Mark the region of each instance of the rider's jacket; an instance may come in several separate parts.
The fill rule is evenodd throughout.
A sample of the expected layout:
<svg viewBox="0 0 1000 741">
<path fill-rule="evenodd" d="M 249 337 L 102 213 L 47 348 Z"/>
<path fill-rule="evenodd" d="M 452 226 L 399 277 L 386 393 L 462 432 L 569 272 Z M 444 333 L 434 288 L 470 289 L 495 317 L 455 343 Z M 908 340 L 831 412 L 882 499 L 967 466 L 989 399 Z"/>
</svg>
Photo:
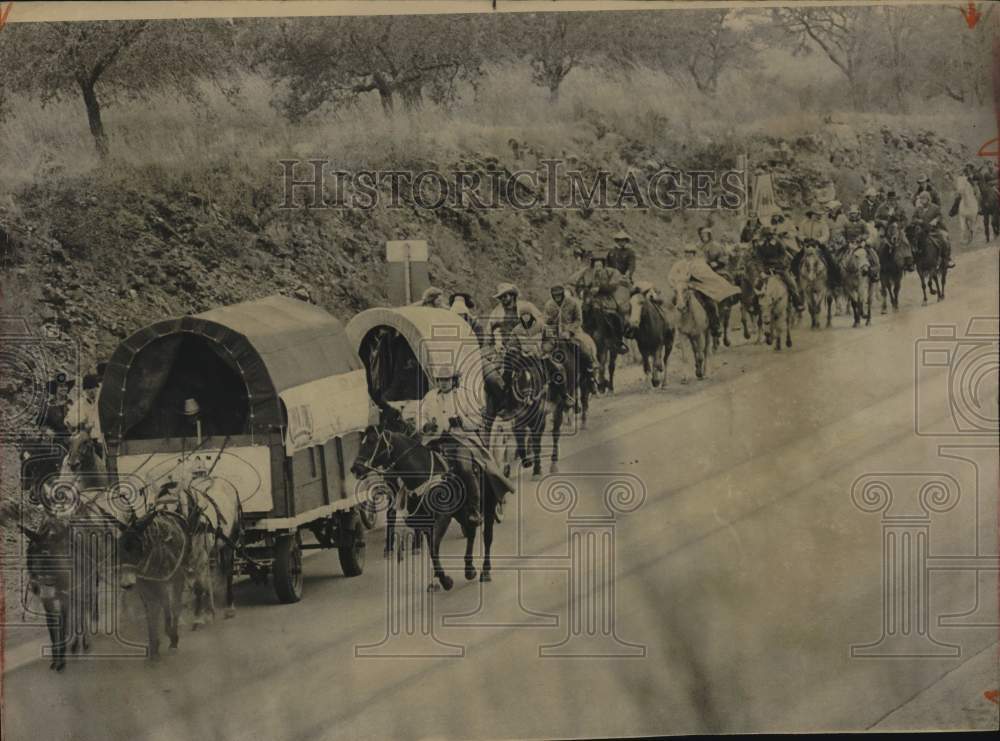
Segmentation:
<svg viewBox="0 0 1000 741">
<path fill-rule="evenodd" d="M 459 395 L 453 389 L 443 393 L 435 387 L 420 401 L 416 428 L 420 431 L 424 444 L 434 441 L 450 431 L 461 436 L 462 426 L 461 404 L 459 402 Z M 454 420 L 459 420 L 459 425 L 453 429 L 452 424 Z M 434 430 L 427 430 L 428 425 Z"/>
<path fill-rule="evenodd" d="M 922 208 L 918 206 L 913 214 L 913 220 L 921 223 L 928 228 L 934 227 L 945 228 L 941 217 L 941 210 L 938 204 L 933 202 Z"/>
<path fill-rule="evenodd" d="M 905 211 L 899 203 L 893 203 L 887 201 L 879 206 L 875 215 L 875 223 L 883 225 L 893 222 L 901 223 L 905 221 L 906 217 Z"/>
<path fill-rule="evenodd" d="M 802 223 L 800 227 L 800 235 L 803 241 L 812 240 L 821 245 L 826 245 L 830 238 L 830 230 L 828 224 L 822 220 L 815 221 L 807 217 Z"/>
<path fill-rule="evenodd" d="M 876 199 L 871 199 L 867 197 L 862 200 L 859 206 L 862 220 L 868 222 L 874 221 L 875 217 L 880 205 L 880 201 Z"/>
<path fill-rule="evenodd" d="M 919 185 L 912 197 L 911 201 L 915 206 L 918 197 L 921 193 L 926 192 L 928 193 L 933 204 L 940 205 L 940 196 L 934 187 L 929 182 L 925 185 Z"/>
<path fill-rule="evenodd" d="M 618 247 L 616 246 L 609 251 L 607 257 L 607 263 L 608 267 L 614 268 L 624 275 L 628 276 L 635 272 L 636 264 L 636 257 L 634 251 L 628 247 Z"/>
<path fill-rule="evenodd" d="M 558 305 L 551 297 L 544 306 L 544 326 L 548 333 L 556 337 L 560 337 L 567 333 L 575 334 L 582 326 L 582 311 L 579 301 L 570 296 L 565 296 L 562 302 Z"/>
<path fill-rule="evenodd" d="M 502 304 L 496 305 L 488 317 L 488 329 L 491 336 L 496 329 L 500 328 L 505 332 L 510 332 L 520 321 L 520 316 L 525 313 L 531 314 L 539 326 L 545 322 L 542 314 L 532 302 L 518 299 L 514 310 L 508 312 Z"/>
<path fill-rule="evenodd" d="M 862 221 L 858 221 L 854 222 L 848 221 L 843 230 L 844 239 L 849 243 L 860 240 L 867 239 L 869 232 L 867 225 Z"/>
</svg>

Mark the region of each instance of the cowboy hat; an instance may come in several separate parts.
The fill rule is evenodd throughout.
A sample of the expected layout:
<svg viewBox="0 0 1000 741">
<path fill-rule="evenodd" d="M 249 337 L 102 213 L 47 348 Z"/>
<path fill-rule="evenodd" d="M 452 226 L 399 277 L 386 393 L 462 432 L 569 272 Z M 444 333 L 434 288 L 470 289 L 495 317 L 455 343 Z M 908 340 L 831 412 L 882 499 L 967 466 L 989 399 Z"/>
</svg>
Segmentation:
<svg viewBox="0 0 1000 741">
<path fill-rule="evenodd" d="M 870 187 L 865 190 L 864 195 L 867 197 L 873 197 L 877 196 L 877 192 L 875 188 L 874 187 Z"/>
<path fill-rule="evenodd" d="M 630 241 L 630 237 L 624 230 L 620 230 L 613 237 L 614 241 Z"/>
<path fill-rule="evenodd" d="M 455 295 L 450 304 L 450 309 L 455 313 L 461 315 L 470 315 L 470 308 L 467 304 L 464 295 Z"/>
<path fill-rule="evenodd" d="M 516 296 L 520 293 L 517 288 L 513 283 L 499 283 L 496 292 L 492 298 L 498 299 L 507 294 L 512 294 Z"/>
<path fill-rule="evenodd" d="M 833 200 L 828 202 L 826 207 L 828 211 L 833 211 L 838 209 L 842 207 L 842 203 L 837 200 Z"/>
<path fill-rule="evenodd" d="M 697 244 L 690 242 L 684 246 L 683 250 L 685 254 L 690 253 L 698 253 L 699 249 Z"/>
<path fill-rule="evenodd" d="M 425 302 L 437 297 L 444 295 L 442 289 L 432 286 L 424 290 L 421 297 L 421 302 Z"/>
<path fill-rule="evenodd" d="M 923 183 L 928 182 L 929 178 L 926 174 L 921 174 L 917 179 L 918 184 L 919 183 Z"/>
<path fill-rule="evenodd" d="M 470 294 L 462 291 L 452 293 L 449 297 L 449 305 L 453 305 L 458 298 L 462 298 L 464 300 L 464 304 L 471 310 L 475 310 L 475 303 Z"/>
<path fill-rule="evenodd" d="M 189 417 L 198 415 L 200 412 L 200 407 L 196 399 L 192 398 L 187 398 L 183 404 L 183 415 Z"/>
</svg>

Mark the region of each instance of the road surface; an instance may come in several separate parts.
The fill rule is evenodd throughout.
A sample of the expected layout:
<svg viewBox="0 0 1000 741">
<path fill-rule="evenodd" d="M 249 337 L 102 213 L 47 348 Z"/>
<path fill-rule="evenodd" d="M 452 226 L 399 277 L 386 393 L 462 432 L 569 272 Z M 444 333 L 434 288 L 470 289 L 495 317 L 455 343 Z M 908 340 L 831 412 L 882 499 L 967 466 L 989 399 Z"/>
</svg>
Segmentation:
<svg viewBox="0 0 1000 741">
<path fill-rule="evenodd" d="M 372 532 L 365 574 L 344 579 L 333 552 L 308 559 L 304 602 L 277 606 L 268 588 L 241 585 L 236 618 L 183 634 L 180 650 L 158 662 L 110 658 L 71 663 L 63 675 L 52 674 L 42 659 L 8 669 L 4 683 L 5 739 L 357 738 L 502 738 L 612 736 L 628 734 L 848 730 L 913 726 L 913 714 L 900 712 L 925 697 L 975 706 L 976 713 L 936 713 L 942 725 L 987 727 L 997 719 L 983 693 L 994 689 L 975 671 L 969 687 L 929 693 L 938 681 L 997 643 L 997 402 L 996 338 L 998 252 L 992 248 L 961 256 L 945 302 L 919 307 L 917 278 L 905 278 L 902 311 L 856 330 L 841 316 L 830 331 L 796 330 L 793 349 L 776 353 L 766 346 L 737 346 L 710 360 L 710 379 L 689 382 L 690 352 L 670 358 L 668 388 L 654 393 L 626 383 L 615 398 L 596 399 L 590 429 L 567 440 L 560 474 L 524 484 L 497 534 L 495 579 L 488 585 L 463 580 L 460 562 L 448 562 L 456 589 L 427 595 L 420 558 L 381 559 L 381 532 Z M 883 563 L 892 577 L 918 556 L 893 537 L 905 531 L 927 539 L 932 571 L 916 571 L 908 591 L 888 590 L 909 603 L 884 604 Z M 955 372 L 956 347 L 977 352 L 975 342 L 927 338 L 929 326 L 952 327 L 960 339 L 975 316 L 987 333 L 986 351 Z M 879 638 L 923 610 L 928 621 L 908 624 L 905 644 Z M 616 481 L 623 496 L 615 519 L 608 519 L 604 492 Z M 879 489 L 871 481 L 882 482 L 893 497 L 889 511 L 877 511 Z M 459 556 L 464 541 L 449 533 L 445 552 Z M 935 481 L 923 502 L 937 513 L 920 509 L 920 487 Z M 108 653 L 116 644 L 104 637 L 94 653 Z M 405 611 L 429 602 L 434 612 Z M 973 434 L 954 435 L 957 424 Z"/>
</svg>

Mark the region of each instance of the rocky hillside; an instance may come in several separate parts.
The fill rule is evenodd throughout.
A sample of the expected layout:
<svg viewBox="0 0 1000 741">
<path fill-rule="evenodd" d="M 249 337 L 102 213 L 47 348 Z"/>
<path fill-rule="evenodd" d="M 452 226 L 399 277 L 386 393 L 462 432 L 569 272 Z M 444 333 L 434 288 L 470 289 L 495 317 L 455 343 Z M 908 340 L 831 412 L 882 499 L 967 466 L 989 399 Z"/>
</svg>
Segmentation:
<svg viewBox="0 0 1000 741">
<path fill-rule="evenodd" d="M 431 243 L 431 281 L 446 289 L 469 288 L 485 307 L 496 282 L 513 279 L 537 302 L 544 299 L 548 282 L 572 271 L 572 249 L 578 245 L 594 248 L 610 247 L 612 234 L 623 225 L 634 236 L 642 276 L 661 281 L 673 256 L 699 223 L 713 222 L 718 236 L 737 234 L 736 214 L 718 211 L 673 211 L 483 210 L 464 209 L 282 210 L 280 170 L 275 164 L 254 175 L 208 170 L 196 182 L 176 180 L 157 172 L 95 172 L 87 177 L 56 179 L 17 191 L 7 206 L 0 206 L 0 258 L 3 264 L 5 313 L 24 313 L 35 326 L 50 325 L 78 341 L 85 366 L 109 356 L 118 340 L 143 325 L 158 319 L 306 287 L 316 301 L 344 321 L 361 309 L 386 302 L 384 244 L 387 239 L 422 238 Z M 950 189 L 951 173 L 971 156 L 959 144 L 927 131 L 828 122 L 821 130 L 789 138 L 759 136 L 723 145 L 629 140 L 594 124 L 588 141 L 573 138 L 574 151 L 546 152 L 535 149 L 528 135 L 502 152 L 469 152 L 459 161 L 405 163 L 447 171 L 460 167 L 477 170 L 533 168 L 544 156 L 560 156 L 586 173 L 602 169 L 615 173 L 635 172 L 641 181 L 662 166 L 699 169 L 732 167 L 737 153 L 748 152 L 752 165 L 770 164 L 781 198 L 797 215 L 827 180 L 834 182 L 839 200 L 857 200 L 869 172 L 887 186 L 909 191 L 917 173 L 928 172 L 946 194 Z M 17 393 L 16 379 L 5 379 L 1 397 Z"/>
</svg>

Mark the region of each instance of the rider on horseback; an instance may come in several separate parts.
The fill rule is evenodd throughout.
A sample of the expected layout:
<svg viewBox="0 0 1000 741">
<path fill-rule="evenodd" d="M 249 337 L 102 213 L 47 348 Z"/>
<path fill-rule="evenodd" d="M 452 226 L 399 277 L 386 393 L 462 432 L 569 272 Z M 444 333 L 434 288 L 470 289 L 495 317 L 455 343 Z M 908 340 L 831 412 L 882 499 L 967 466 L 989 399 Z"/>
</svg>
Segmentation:
<svg viewBox="0 0 1000 741">
<path fill-rule="evenodd" d="M 804 303 L 790 269 L 790 258 L 785 247 L 777 238 L 773 228 L 765 227 L 762 231 L 761 238 L 755 247 L 755 254 L 764 269 L 771 272 L 781 278 L 787 288 L 791 302 L 798 311 L 804 310 Z"/>
<path fill-rule="evenodd" d="M 714 284 L 721 283 L 735 291 L 739 291 L 710 268 L 703 257 L 699 257 L 699 247 L 693 243 L 688 243 L 684 249 L 684 258 L 678 260 L 671 266 L 667 281 L 673 289 L 676 302 L 687 288 L 692 289 L 705 310 L 713 336 L 721 337 L 722 333 L 717 300 L 714 295 L 706 294 L 706 288 L 714 294 Z"/>
<path fill-rule="evenodd" d="M 869 275 L 878 277 L 879 271 L 879 260 L 873 244 L 874 238 L 878 236 L 873 232 L 873 228 L 861 219 L 861 209 L 856 205 L 851 205 L 848 212 L 848 222 L 842 230 L 847 249 L 843 251 L 847 255 L 851 250 L 864 247 L 869 268 Z"/>
<path fill-rule="evenodd" d="M 583 302 L 590 298 L 595 309 L 604 313 L 613 323 L 613 329 L 619 345 L 618 354 L 628 354 L 628 348 L 624 343 L 625 332 L 627 328 L 625 317 L 626 309 L 619 305 L 614 293 L 619 286 L 628 286 L 628 281 L 618 270 L 608 267 L 606 259 L 602 254 L 591 256 L 591 267 L 578 276 L 577 293 Z"/>
<path fill-rule="evenodd" d="M 420 402 L 417 424 L 424 445 L 440 451 L 461 484 L 464 491 L 469 523 L 473 525 L 481 525 L 481 493 L 474 464 L 478 462 L 484 471 L 491 461 L 479 446 L 471 445 L 465 426 L 463 411 L 458 401 L 459 397 L 455 392 L 458 376 L 450 366 L 440 365 L 434 369 L 435 387 Z"/>
<path fill-rule="evenodd" d="M 558 283 L 551 286 L 550 291 L 551 297 L 544 306 L 544 333 L 543 348 L 546 354 L 551 354 L 559 340 L 566 340 L 576 343 L 588 365 L 592 387 L 596 389 L 597 375 L 597 349 L 593 340 L 582 328 L 582 308 L 580 302 L 572 296 L 567 296 L 563 285 Z M 566 387 L 567 402 L 572 405 L 572 390 Z"/>
<path fill-rule="evenodd" d="M 916 208 L 912 217 L 912 222 L 920 225 L 925 231 L 926 239 L 934 239 L 939 245 L 942 258 L 947 264 L 949 269 L 955 268 L 955 264 L 951 259 L 951 246 L 947 230 L 943 222 L 940 206 L 935 202 L 930 192 L 924 191 L 918 193 L 916 197 Z M 922 240 L 918 239 L 913 246 L 916 251 L 921 251 L 923 244 Z"/>
<path fill-rule="evenodd" d="M 610 250 L 607 256 L 607 263 L 609 267 L 617 270 L 631 282 L 636 268 L 636 257 L 634 252 L 629 245 L 631 238 L 624 230 L 620 230 L 614 237 L 615 247 Z"/>
<path fill-rule="evenodd" d="M 540 334 L 544 321 L 542 314 L 532 302 L 520 300 L 518 288 L 512 283 L 500 283 L 494 296 L 499 302 L 489 316 L 487 329 L 489 338 L 493 340 L 493 348 L 501 352 L 500 363 L 504 392 L 509 406 L 512 392 L 511 375 L 513 370 L 504 349 L 516 345 L 523 351 L 529 348 L 536 336 Z"/>
</svg>

